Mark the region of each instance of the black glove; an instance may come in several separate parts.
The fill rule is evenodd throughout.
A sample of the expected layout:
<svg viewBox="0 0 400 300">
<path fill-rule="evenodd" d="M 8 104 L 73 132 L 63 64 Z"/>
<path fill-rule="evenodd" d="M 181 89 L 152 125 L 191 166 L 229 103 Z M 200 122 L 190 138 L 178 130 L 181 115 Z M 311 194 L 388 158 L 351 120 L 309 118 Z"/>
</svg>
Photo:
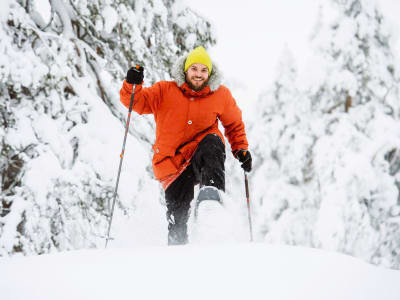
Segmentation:
<svg viewBox="0 0 400 300">
<path fill-rule="evenodd" d="M 144 69 L 142 66 L 136 65 L 135 67 L 131 67 L 128 71 L 126 77 L 126 81 L 131 84 L 140 84 L 143 82 L 144 74 Z"/>
<path fill-rule="evenodd" d="M 250 152 L 247 150 L 240 150 L 236 152 L 235 157 L 242 163 L 241 166 L 246 172 L 250 172 L 252 168 L 252 158 Z"/>
</svg>

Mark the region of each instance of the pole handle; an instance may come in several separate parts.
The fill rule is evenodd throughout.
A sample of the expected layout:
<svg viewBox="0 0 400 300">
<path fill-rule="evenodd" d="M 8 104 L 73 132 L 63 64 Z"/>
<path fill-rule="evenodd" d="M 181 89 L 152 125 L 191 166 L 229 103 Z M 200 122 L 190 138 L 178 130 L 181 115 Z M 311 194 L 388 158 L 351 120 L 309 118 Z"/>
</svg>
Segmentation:
<svg viewBox="0 0 400 300">
<path fill-rule="evenodd" d="M 130 101 L 129 110 L 129 114 L 128 116 L 130 120 L 130 113 L 132 112 L 134 99 L 134 94 L 136 87 L 136 85 L 134 85 L 132 89 L 131 97 Z"/>
</svg>

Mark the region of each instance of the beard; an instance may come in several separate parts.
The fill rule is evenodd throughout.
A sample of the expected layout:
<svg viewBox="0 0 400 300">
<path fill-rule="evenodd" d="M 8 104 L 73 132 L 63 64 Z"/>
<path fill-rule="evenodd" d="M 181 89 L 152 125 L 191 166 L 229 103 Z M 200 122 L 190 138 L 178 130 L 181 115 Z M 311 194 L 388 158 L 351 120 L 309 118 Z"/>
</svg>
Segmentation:
<svg viewBox="0 0 400 300">
<path fill-rule="evenodd" d="M 186 82 L 190 88 L 194 91 L 198 92 L 200 91 L 208 85 L 208 79 L 203 82 L 203 84 L 199 86 L 195 86 L 190 79 L 186 78 Z"/>
</svg>

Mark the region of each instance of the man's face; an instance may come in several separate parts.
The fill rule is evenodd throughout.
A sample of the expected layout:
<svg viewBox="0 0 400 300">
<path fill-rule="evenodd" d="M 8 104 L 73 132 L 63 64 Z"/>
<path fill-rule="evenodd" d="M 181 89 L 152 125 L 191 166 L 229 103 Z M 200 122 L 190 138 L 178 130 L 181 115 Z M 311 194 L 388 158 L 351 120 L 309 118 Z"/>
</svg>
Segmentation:
<svg viewBox="0 0 400 300">
<path fill-rule="evenodd" d="M 203 89 L 207 84 L 209 75 L 208 74 L 208 69 L 205 65 L 198 63 L 191 65 L 186 72 L 186 81 L 191 89 L 195 91 L 199 91 Z"/>
</svg>

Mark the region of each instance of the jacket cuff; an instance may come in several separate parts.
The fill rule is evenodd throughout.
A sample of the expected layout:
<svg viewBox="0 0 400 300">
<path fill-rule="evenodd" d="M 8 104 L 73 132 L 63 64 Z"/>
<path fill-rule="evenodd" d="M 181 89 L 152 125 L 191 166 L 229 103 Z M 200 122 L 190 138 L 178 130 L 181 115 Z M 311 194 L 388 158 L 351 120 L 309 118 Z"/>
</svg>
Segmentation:
<svg viewBox="0 0 400 300">
<path fill-rule="evenodd" d="M 133 87 L 134 84 L 128 83 L 126 80 L 126 78 L 123 83 L 123 86 L 125 90 L 129 93 L 132 93 Z M 137 85 L 136 89 L 140 86 L 142 86 L 143 82 L 142 80 L 142 83 L 138 84 Z"/>
</svg>

